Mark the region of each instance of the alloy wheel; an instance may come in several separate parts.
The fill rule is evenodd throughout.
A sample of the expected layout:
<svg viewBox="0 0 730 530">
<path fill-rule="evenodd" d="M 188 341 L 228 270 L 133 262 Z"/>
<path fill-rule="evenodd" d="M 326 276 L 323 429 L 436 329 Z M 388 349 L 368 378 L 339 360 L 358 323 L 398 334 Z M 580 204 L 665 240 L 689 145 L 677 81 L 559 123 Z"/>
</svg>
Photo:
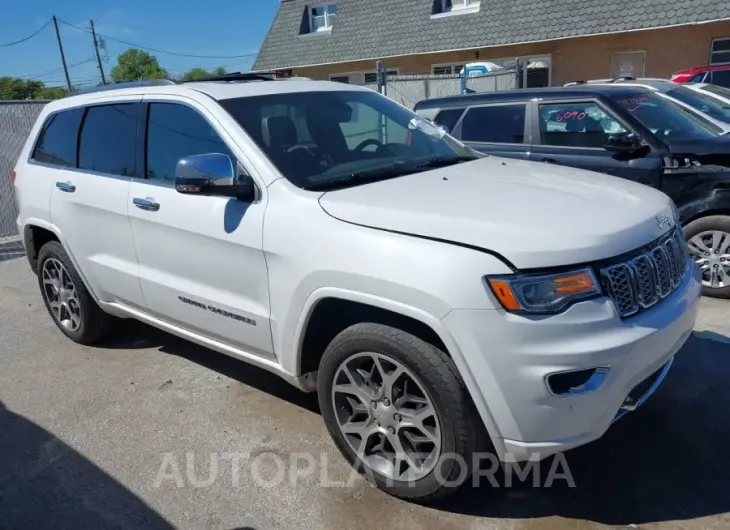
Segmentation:
<svg viewBox="0 0 730 530">
<path fill-rule="evenodd" d="M 437 464 L 441 450 L 441 429 L 433 402 L 416 376 L 400 362 L 377 353 L 363 352 L 352 356 L 342 363 L 336 372 L 332 389 L 332 399 L 338 426 L 359 459 L 372 469 L 389 479 L 401 481 L 415 481 L 428 475 Z"/>
<path fill-rule="evenodd" d="M 73 332 L 77 331 L 81 325 L 81 306 L 76 288 L 70 275 L 64 265 L 58 259 L 50 258 L 43 263 L 42 272 L 43 290 L 53 316 L 62 327 L 68 331 Z"/>
</svg>

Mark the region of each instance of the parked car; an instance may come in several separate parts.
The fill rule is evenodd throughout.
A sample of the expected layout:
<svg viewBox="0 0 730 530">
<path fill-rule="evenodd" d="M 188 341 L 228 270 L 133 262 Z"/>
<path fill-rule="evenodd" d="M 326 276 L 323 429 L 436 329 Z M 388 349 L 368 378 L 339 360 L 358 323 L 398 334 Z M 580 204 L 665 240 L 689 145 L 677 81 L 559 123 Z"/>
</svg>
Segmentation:
<svg viewBox="0 0 730 530">
<path fill-rule="evenodd" d="M 324 423 L 344 457 L 388 493 L 425 502 L 445 495 L 472 472 L 473 456 L 482 450 L 496 451 L 501 459 L 523 461 L 570 449 L 601 437 L 614 421 L 643 403 L 660 384 L 695 323 L 701 283 L 682 237 L 676 210 L 667 195 L 646 186 L 578 169 L 484 157 L 391 100 L 366 88 L 330 82 L 270 79 L 264 76 L 230 75 L 214 80 L 176 84 L 143 83 L 123 89 L 100 90 L 48 103 L 39 117 L 17 162 L 14 178 L 19 207 L 18 226 L 50 317 L 67 337 L 84 345 L 104 340 L 116 317 L 136 319 L 273 372 L 304 391 L 317 391 Z M 635 141 L 624 135 L 613 143 L 624 155 Z"/>
<path fill-rule="evenodd" d="M 703 294 L 726 298 L 730 297 L 730 254 L 725 243 L 730 243 L 730 192 L 730 137 L 723 136 L 721 130 L 708 121 L 661 96 L 655 90 L 619 83 L 602 85 L 587 83 L 568 87 L 529 89 L 455 96 L 418 102 L 415 107 L 416 112 L 450 131 L 452 135 L 479 151 L 500 156 L 587 169 L 621 177 L 660 189 L 670 196 L 677 204 L 690 250 L 703 272 Z"/>
<path fill-rule="evenodd" d="M 690 83 L 685 85 L 683 85 L 695 91 L 706 95 L 713 96 L 716 100 L 726 111 L 730 111 L 730 89 L 721 86 L 705 83 Z"/>
<path fill-rule="evenodd" d="M 717 66 L 701 66 L 679 71 L 674 73 L 670 79 L 678 83 L 696 82 L 705 83 L 710 83 L 721 86 L 730 87 L 730 65 L 721 65 Z"/>
<path fill-rule="evenodd" d="M 730 111 L 715 98 L 710 95 L 692 89 L 693 84 L 680 84 L 663 79 L 647 78 L 619 78 L 608 80 L 590 80 L 585 82 L 592 84 L 611 84 L 618 83 L 651 89 L 680 105 L 699 114 L 716 125 L 722 128 L 724 132 L 730 132 Z"/>
</svg>

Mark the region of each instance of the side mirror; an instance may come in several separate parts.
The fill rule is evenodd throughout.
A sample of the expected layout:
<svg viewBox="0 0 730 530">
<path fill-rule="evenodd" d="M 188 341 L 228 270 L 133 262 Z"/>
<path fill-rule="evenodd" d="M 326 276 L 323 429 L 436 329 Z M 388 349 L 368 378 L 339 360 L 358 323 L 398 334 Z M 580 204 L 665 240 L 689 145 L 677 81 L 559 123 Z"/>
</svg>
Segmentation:
<svg viewBox="0 0 730 530">
<path fill-rule="evenodd" d="M 619 133 L 617 134 L 613 134 L 608 137 L 605 143 L 604 147 L 607 151 L 617 153 L 632 153 L 642 149 L 642 141 L 640 137 L 634 133 Z"/>
<path fill-rule="evenodd" d="M 253 180 L 249 175 L 237 176 L 233 162 L 229 156 L 221 153 L 206 153 L 183 158 L 178 161 L 175 173 L 175 188 L 177 192 L 185 194 L 210 195 L 237 198 L 251 203 L 256 197 L 256 188 Z"/>
</svg>

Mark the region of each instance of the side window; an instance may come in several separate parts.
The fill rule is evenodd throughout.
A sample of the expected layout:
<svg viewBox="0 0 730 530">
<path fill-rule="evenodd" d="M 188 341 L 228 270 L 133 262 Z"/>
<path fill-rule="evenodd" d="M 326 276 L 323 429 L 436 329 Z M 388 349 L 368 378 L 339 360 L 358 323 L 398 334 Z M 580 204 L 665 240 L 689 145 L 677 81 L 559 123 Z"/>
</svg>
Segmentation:
<svg viewBox="0 0 730 530">
<path fill-rule="evenodd" d="M 462 115 L 465 109 L 461 108 L 459 109 L 451 109 L 443 110 L 438 113 L 434 119 L 434 122 L 438 125 L 446 129 L 450 133 Z"/>
<path fill-rule="evenodd" d="M 146 178 L 173 182 L 178 161 L 182 158 L 193 155 L 211 153 L 221 153 L 230 156 L 236 167 L 236 158 L 206 119 L 193 109 L 183 105 L 171 103 L 151 103 L 149 106 L 146 153 Z"/>
<path fill-rule="evenodd" d="M 695 83 L 699 82 L 703 82 L 706 75 L 706 71 L 702 73 L 698 74 L 691 78 L 690 81 L 690 82 Z"/>
<path fill-rule="evenodd" d="M 524 142 L 524 135 L 526 108 L 525 104 L 511 104 L 480 107 L 473 107 L 468 110 L 462 121 L 462 131 L 461 140 L 471 142 L 520 144 Z"/>
<path fill-rule="evenodd" d="M 84 118 L 79 141 L 79 168 L 115 175 L 128 176 L 134 176 L 136 134 L 139 103 L 125 103 L 124 104 L 104 105 L 88 107 Z"/>
<path fill-rule="evenodd" d="M 721 70 L 712 72 L 711 83 L 717 85 L 724 87 L 730 87 L 730 70 Z"/>
<path fill-rule="evenodd" d="M 79 129 L 83 115 L 85 109 L 80 108 L 61 112 L 51 116 L 46 122 L 42 129 L 32 155 L 33 160 L 43 163 L 72 168 L 76 167 L 77 142 Z"/>
<path fill-rule="evenodd" d="M 539 113 L 541 141 L 542 145 L 581 147 L 603 147 L 609 135 L 619 133 L 626 132 L 625 128 L 612 116 L 605 111 L 597 104 L 593 102 L 573 102 L 569 103 L 545 104 L 539 105 Z"/>
</svg>

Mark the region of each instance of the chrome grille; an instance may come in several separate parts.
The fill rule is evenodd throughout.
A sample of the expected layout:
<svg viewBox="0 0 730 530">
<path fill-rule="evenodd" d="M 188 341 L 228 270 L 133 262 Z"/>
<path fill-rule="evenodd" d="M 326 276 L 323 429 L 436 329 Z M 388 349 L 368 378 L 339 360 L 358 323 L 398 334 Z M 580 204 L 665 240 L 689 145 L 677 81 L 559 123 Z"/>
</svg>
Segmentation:
<svg viewBox="0 0 730 530">
<path fill-rule="evenodd" d="M 626 260 L 601 268 L 600 273 L 607 291 L 622 318 L 628 317 L 652 306 L 670 294 L 681 282 L 688 268 L 688 256 L 687 249 L 681 229 L 675 228 L 669 233 L 647 247 L 629 255 Z"/>
</svg>

